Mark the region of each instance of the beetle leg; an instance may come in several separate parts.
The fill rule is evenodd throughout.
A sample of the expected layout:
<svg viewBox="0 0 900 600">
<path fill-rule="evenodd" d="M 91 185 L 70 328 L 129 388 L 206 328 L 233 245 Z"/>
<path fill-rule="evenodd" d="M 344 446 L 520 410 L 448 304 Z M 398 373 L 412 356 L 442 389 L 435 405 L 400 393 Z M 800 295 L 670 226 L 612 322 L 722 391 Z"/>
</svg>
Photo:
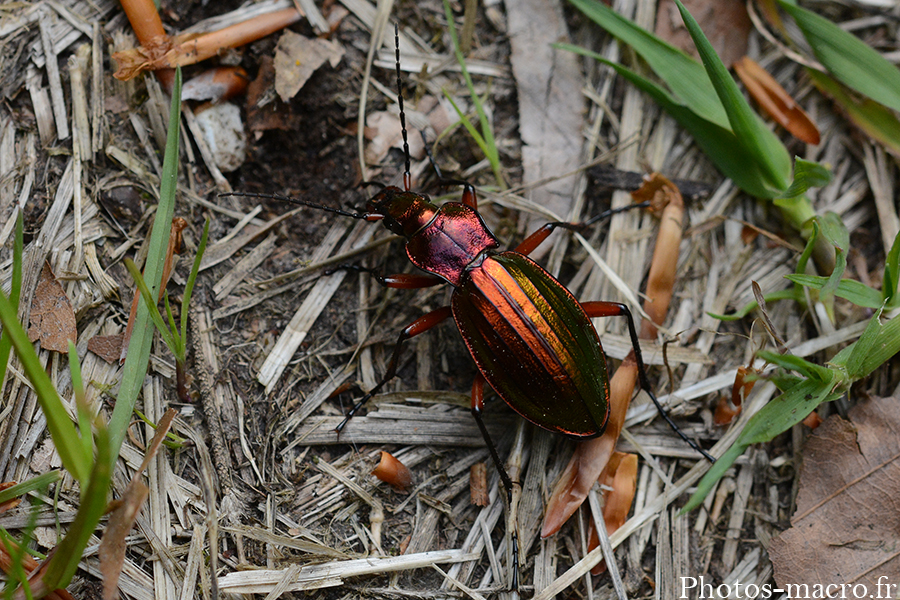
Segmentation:
<svg viewBox="0 0 900 600">
<path fill-rule="evenodd" d="M 615 302 L 601 301 L 590 301 L 581 304 L 588 316 L 592 318 L 616 316 L 623 316 L 627 318 L 629 332 L 637 365 L 640 384 L 655 405 L 659 413 L 672 429 L 687 443 L 712 463 L 715 459 L 690 438 L 673 422 L 652 391 L 643 360 L 633 317 L 629 309 L 623 304 Z"/>
<path fill-rule="evenodd" d="M 548 237 L 557 228 L 567 229 L 575 231 L 579 231 L 583 230 L 599 221 L 618 213 L 623 212 L 637 208 L 645 208 L 650 206 L 650 202 L 643 202 L 608 210 L 580 223 L 564 222 L 551 222 L 544 225 L 539 229 L 530 235 L 514 249 L 514 251 L 527 256 Z"/>
<path fill-rule="evenodd" d="M 510 511 L 514 510 L 512 493 L 513 483 L 503 463 L 500 458 L 483 420 L 482 414 L 484 403 L 484 386 L 487 380 L 478 372 L 473 381 L 471 396 L 472 400 L 471 410 L 480 431 L 487 445 L 500 477 L 507 496 L 507 505 Z M 510 531 L 510 540 L 513 564 L 513 573 L 512 590 L 519 591 L 519 575 L 518 571 L 519 559 L 518 534 L 517 528 L 513 527 Z"/>
<path fill-rule="evenodd" d="M 417 274 L 403 274 L 383 275 L 377 270 L 352 264 L 343 264 L 324 271 L 323 275 L 330 275 L 340 270 L 344 270 L 370 273 L 382 285 L 389 288 L 406 289 L 419 289 L 441 284 L 446 282 L 443 279 L 433 275 Z"/>
<path fill-rule="evenodd" d="M 406 340 L 429 330 L 452 315 L 451 306 L 446 306 L 430 312 L 417 319 L 401 331 L 384 375 L 377 385 L 357 402 L 345 416 L 344 420 L 334 429 L 338 434 L 351 419 L 366 403 L 370 399 L 380 391 L 382 387 L 396 375 L 396 371 L 403 344 Z"/>
</svg>

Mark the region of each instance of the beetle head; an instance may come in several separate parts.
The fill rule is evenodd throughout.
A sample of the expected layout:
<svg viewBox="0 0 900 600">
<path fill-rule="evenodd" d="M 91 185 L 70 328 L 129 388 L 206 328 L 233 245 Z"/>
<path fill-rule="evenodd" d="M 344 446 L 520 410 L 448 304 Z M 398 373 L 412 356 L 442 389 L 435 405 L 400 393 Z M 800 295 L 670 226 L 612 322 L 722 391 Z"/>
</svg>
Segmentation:
<svg viewBox="0 0 900 600">
<path fill-rule="evenodd" d="M 388 186 L 381 190 L 367 202 L 366 207 L 367 211 L 380 214 L 384 217 L 383 224 L 394 233 L 409 238 L 432 221 L 439 207 L 431 203 L 428 197 L 414 192 L 402 190 L 394 186 Z"/>
</svg>

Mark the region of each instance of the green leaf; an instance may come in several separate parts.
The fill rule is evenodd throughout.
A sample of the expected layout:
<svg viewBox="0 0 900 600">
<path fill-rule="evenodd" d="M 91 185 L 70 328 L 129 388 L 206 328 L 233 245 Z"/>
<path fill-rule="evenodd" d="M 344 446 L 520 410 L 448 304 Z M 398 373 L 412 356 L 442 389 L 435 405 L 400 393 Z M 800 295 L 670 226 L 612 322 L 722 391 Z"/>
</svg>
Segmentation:
<svg viewBox="0 0 900 600">
<path fill-rule="evenodd" d="M 830 183 L 832 176 L 830 169 L 819 163 L 807 161 L 799 157 L 795 157 L 794 168 L 794 179 L 791 185 L 784 194 L 785 198 L 789 198 L 802 195 L 809 189 L 815 187 L 822 187 Z"/>
<path fill-rule="evenodd" d="M 93 438 L 91 425 L 92 417 L 90 409 L 86 402 L 80 363 L 75 344 L 69 339 L 68 346 L 69 350 L 68 354 L 73 391 L 75 397 L 76 411 L 78 421 L 79 435 L 84 455 L 89 456 L 93 456 Z"/>
<path fill-rule="evenodd" d="M 175 78 L 161 181 L 160 199 L 152 229 L 144 275 L 149 284 L 150 298 L 158 297 L 158 290 L 161 283 L 162 273 L 174 211 L 177 177 L 181 103 L 181 71 L 178 67 Z M 119 394 L 109 422 L 109 436 L 112 447 L 112 459 L 116 459 L 128 425 L 131 421 L 134 405 L 143 385 L 149 362 L 150 350 L 154 331 L 147 303 L 142 296 L 139 301 L 135 324 L 127 352 Z"/>
<path fill-rule="evenodd" d="M 721 172 L 734 181 L 736 185 L 751 195 L 762 198 L 774 198 L 782 195 L 787 183 L 782 187 L 775 188 L 768 186 L 766 177 L 755 157 L 734 133 L 698 115 L 675 99 L 669 92 L 653 82 L 620 65 L 612 62 L 593 52 L 567 44 L 556 44 L 555 47 L 572 51 L 595 59 L 607 65 L 657 102 L 691 134 L 698 145 Z"/>
<path fill-rule="evenodd" d="M 655 73 L 674 93 L 673 103 L 679 104 L 699 115 L 703 115 L 706 119 L 719 127 L 730 131 L 731 127 L 726 112 L 706 71 L 701 64 L 681 51 L 623 17 L 601 2 L 593 0 L 569 0 L 573 5 L 609 33 L 634 49 L 648 64 Z"/>
<path fill-rule="evenodd" d="M 828 20 L 806 9 L 780 0 L 779 4 L 795 21 L 803 33 L 815 56 L 830 73 L 847 86 L 890 108 L 900 111 L 900 71 L 876 51 L 858 38 L 842 29 Z"/>
<path fill-rule="evenodd" d="M 16 350 L 26 375 L 34 388 L 38 401 L 47 420 L 47 427 L 64 466 L 81 484 L 85 484 L 89 475 L 93 458 L 90 453 L 85 454 L 74 426 L 50 378 L 47 374 L 24 329 L 19 322 L 15 307 L 5 294 L 0 291 L 0 322 L 2 322 L 4 333 L 9 335 L 13 346 Z"/>
<path fill-rule="evenodd" d="M 104 425 L 98 424 L 96 436 L 97 458 L 81 496 L 82 501 L 66 535 L 57 547 L 47 566 L 43 580 L 50 590 L 66 587 L 77 569 L 84 549 L 89 541 L 106 509 L 107 501 L 112 475 L 112 461 L 110 441 L 107 429 Z"/>
<path fill-rule="evenodd" d="M 59 480 L 62 475 L 57 469 L 46 473 L 42 474 L 0 491 L 0 504 L 1 504 L 34 491 L 41 490 L 45 490 L 53 483 Z"/>
<path fill-rule="evenodd" d="M 769 441 L 804 419 L 822 403 L 837 399 L 842 395 L 842 391 L 835 391 L 839 382 L 834 371 L 830 371 L 834 377 L 828 381 L 808 380 L 801 381 L 770 402 L 751 418 L 732 447 L 711 467 L 698 484 L 697 489 L 688 502 L 682 512 L 687 512 L 700 505 L 715 483 L 750 445 Z"/>
<path fill-rule="evenodd" d="M 176 343 L 172 332 L 167 326 L 157 306 L 154 302 L 149 288 L 140 272 L 134 263 L 129 257 L 124 260 L 125 266 L 134 280 L 141 294 L 142 300 L 147 304 L 151 320 L 163 338 L 164 343 L 171 350 L 174 348 Z"/>
<path fill-rule="evenodd" d="M 871 138 L 877 141 L 896 154 L 900 154 L 900 121 L 891 110 L 873 100 L 866 98 L 860 99 L 848 93 L 843 86 L 826 75 L 811 69 L 807 69 L 808 74 L 816 86 L 824 93 L 832 97 L 846 112 L 849 119 Z"/>
<path fill-rule="evenodd" d="M 889 307 L 893 307 L 896 303 L 898 288 L 898 281 L 900 281 L 900 233 L 895 238 L 891 248 L 886 258 L 882 287 L 882 293 L 884 301 Z"/>
<path fill-rule="evenodd" d="M 817 365 L 797 356 L 789 354 L 782 354 L 766 351 L 761 351 L 757 353 L 758 357 L 770 363 L 786 369 L 794 371 L 803 375 L 808 379 L 813 379 L 823 382 L 831 380 L 834 375 L 831 369 Z"/>
<path fill-rule="evenodd" d="M 785 147 L 774 133 L 766 127 L 760 118 L 749 105 L 735 82 L 695 20 L 679 0 L 674 0 L 679 10 L 728 117 L 731 128 L 741 143 L 747 147 L 747 153 L 755 158 L 766 187 L 784 190 L 788 188 L 791 176 L 791 159 Z"/>
<path fill-rule="evenodd" d="M 875 309 L 881 307 L 884 302 L 882 293 L 857 281 L 848 279 L 840 279 L 834 294 L 849 301 L 858 306 Z M 823 288 L 828 281 L 825 277 L 809 275 L 790 274 L 785 277 L 791 281 L 803 286 L 819 290 Z"/>
<path fill-rule="evenodd" d="M 900 351 L 900 317 L 895 317 L 886 323 L 880 321 L 881 310 L 872 317 L 863 334 L 853 346 L 847 361 L 847 373 L 854 380 L 866 377 Z"/>
</svg>

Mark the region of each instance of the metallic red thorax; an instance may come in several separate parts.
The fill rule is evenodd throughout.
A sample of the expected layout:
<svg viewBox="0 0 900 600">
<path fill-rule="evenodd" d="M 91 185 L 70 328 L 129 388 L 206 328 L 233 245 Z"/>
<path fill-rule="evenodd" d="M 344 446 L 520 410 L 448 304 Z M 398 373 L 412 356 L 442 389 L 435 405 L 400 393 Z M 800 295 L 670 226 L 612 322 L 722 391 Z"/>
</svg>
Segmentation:
<svg viewBox="0 0 900 600">
<path fill-rule="evenodd" d="M 477 211 L 461 203 L 450 202 L 437 207 L 425 196 L 393 187 L 386 187 L 368 202 L 366 209 L 384 216 L 384 224 L 392 231 L 407 238 L 406 251 L 411 262 L 420 269 L 438 276 L 455 286 L 459 286 L 468 268 L 487 251 L 499 247 L 499 242 L 488 229 Z"/>
</svg>

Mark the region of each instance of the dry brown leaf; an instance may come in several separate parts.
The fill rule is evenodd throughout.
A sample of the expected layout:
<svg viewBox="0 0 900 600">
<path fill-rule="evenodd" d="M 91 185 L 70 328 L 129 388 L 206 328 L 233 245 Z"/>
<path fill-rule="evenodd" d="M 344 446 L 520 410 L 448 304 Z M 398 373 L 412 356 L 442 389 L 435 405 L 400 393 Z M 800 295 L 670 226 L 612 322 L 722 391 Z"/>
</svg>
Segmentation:
<svg viewBox="0 0 900 600">
<path fill-rule="evenodd" d="M 14 508 L 20 504 L 21 500 L 20 498 L 14 498 L 0 504 L 0 514 Z M 12 481 L 10 482 L 6 482 L 0 483 L 0 492 L 14 486 L 18 482 Z"/>
<path fill-rule="evenodd" d="M 731 64 L 746 53 L 749 33 L 752 25 L 743 0 L 684 0 L 683 4 L 698 22 L 724 64 Z M 698 56 L 692 39 L 684 26 L 683 21 L 673 0 L 661 0 L 658 5 L 656 35 L 692 56 Z"/>
<path fill-rule="evenodd" d="M 68 353 L 68 341 L 77 342 L 76 320 L 72 306 L 61 285 L 56 279 L 51 269 L 49 262 L 45 262 L 39 282 L 35 291 L 32 303 L 30 317 L 31 327 L 28 331 L 29 340 L 33 342 L 40 340 L 42 349 Z"/>
<path fill-rule="evenodd" d="M 118 581 L 124 562 L 127 545 L 125 539 L 132 528 L 137 515 L 149 493 L 149 489 L 143 483 L 140 478 L 142 473 L 156 454 L 166 435 L 176 414 L 175 409 L 169 409 L 157 424 L 156 431 L 139 469 L 121 497 L 115 502 L 99 548 L 100 569 L 103 577 L 103 600 L 113 600 L 118 597 Z"/>
<path fill-rule="evenodd" d="M 276 49 L 274 64 L 275 70 L 275 89 L 281 99 L 286 102 L 293 98 L 315 71 L 327 61 L 335 68 L 344 55 L 344 49 L 336 42 L 316 38 L 310 39 L 291 31 L 286 31 L 279 40 Z"/>
<path fill-rule="evenodd" d="M 637 454 L 615 452 L 610 459 L 598 481 L 603 488 L 602 495 L 604 501 L 603 508 L 603 519 L 607 529 L 607 534 L 611 536 L 626 522 L 636 491 L 638 459 Z M 591 529 L 588 547 L 589 552 L 599 545 L 599 539 L 596 531 L 591 520 Z M 606 571 L 606 564 L 604 560 L 591 570 L 592 575 L 598 575 Z"/>
<path fill-rule="evenodd" d="M 733 64 L 735 71 L 751 95 L 764 111 L 774 120 L 799 140 L 814 145 L 820 143 L 820 132 L 809 116 L 771 75 L 747 55 Z"/>
<path fill-rule="evenodd" d="M 88 342 L 87 348 L 108 363 L 112 364 L 118 361 L 120 357 L 122 345 L 124 338 L 124 332 L 119 334 L 100 336 L 102 335 L 93 336 Z"/>
<path fill-rule="evenodd" d="M 776 581 L 782 589 L 789 584 L 807 584 L 811 589 L 816 583 L 864 585 L 872 592 L 882 577 L 893 582 L 900 580 L 900 517 L 897 505 L 900 489 L 900 403 L 897 398 L 882 398 L 868 401 L 853 408 L 849 413 L 850 422 L 836 415 L 826 420 L 811 436 L 804 450 L 796 512 L 791 520 L 792 527 L 773 540 L 769 550 Z"/>
</svg>

